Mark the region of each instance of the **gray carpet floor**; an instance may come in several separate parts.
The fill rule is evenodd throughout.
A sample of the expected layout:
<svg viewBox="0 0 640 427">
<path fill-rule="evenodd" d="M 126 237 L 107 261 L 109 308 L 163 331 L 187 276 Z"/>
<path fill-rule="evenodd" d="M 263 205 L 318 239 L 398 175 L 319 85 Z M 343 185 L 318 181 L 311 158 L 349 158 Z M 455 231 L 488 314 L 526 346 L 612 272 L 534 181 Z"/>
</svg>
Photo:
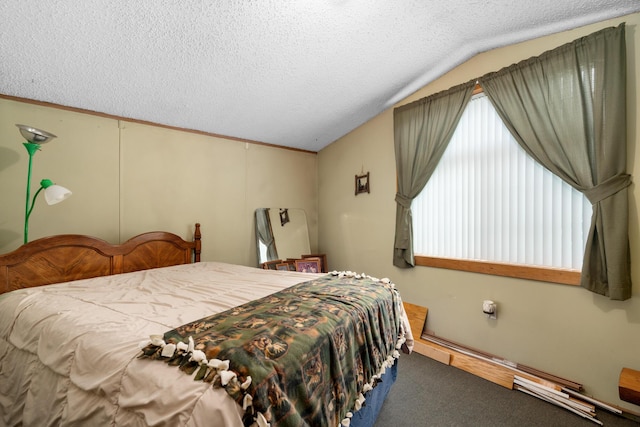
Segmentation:
<svg viewBox="0 0 640 427">
<path fill-rule="evenodd" d="M 398 377 L 381 409 L 375 427 L 394 427 L 398 426 L 425 427 L 458 427 L 467 426 L 516 427 L 541 426 L 586 427 L 599 426 L 594 422 L 519 391 L 507 389 L 454 367 L 448 366 L 429 358 L 416 353 L 410 355 L 402 354 L 399 360 Z M 602 409 L 597 409 L 597 419 L 607 427 L 638 427 L 640 424 Z"/>
</svg>

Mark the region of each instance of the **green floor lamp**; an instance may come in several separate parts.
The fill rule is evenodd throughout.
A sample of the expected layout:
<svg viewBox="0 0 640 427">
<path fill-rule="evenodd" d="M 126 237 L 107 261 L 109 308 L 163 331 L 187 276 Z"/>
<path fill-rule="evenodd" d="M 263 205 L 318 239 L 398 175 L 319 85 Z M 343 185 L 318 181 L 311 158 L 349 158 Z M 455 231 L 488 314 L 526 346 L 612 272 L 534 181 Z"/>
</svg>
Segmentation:
<svg viewBox="0 0 640 427">
<path fill-rule="evenodd" d="M 31 178 L 33 156 L 39 150 L 41 145 L 48 142 L 57 136 L 50 133 L 28 126 L 16 124 L 19 129 L 21 134 L 27 141 L 24 145 L 29 155 L 28 173 L 27 180 L 24 231 L 24 243 L 28 243 L 28 226 L 29 218 L 34 207 L 38 195 L 43 189 L 45 192 L 45 200 L 47 204 L 52 205 L 60 202 L 71 196 L 72 192 L 61 186 L 54 184 L 51 180 L 47 179 L 41 180 L 39 188 L 32 199 L 30 198 Z"/>
</svg>

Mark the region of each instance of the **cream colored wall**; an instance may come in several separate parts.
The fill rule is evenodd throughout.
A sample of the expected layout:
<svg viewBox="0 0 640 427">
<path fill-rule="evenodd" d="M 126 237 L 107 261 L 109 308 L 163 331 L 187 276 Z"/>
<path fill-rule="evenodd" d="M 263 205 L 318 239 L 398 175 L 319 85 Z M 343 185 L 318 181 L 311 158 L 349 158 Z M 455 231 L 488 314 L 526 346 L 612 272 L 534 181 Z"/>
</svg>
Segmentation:
<svg viewBox="0 0 640 427">
<path fill-rule="evenodd" d="M 59 205 L 47 206 L 41 195 L 30 219 L 30 240 L 49 235 L 65 233 L 88 234 L 118 243 L 145 231 L 166 230 L 191 239 L 194 222 L 201 222 L 203 237 L 203 260 L 214 260 L 249 265 L 257 265 L 253 213 L 256 207 L 279 206 L 304 209 L 308 217 L 312 249 L 317 249 L 317 155 L 136 123 L 14 101 L 0 98 L 0 198 L 2 205 L 0 220 L 0 254 L 14 249 L 21 245 L 28 157 L 15 123 L 27 124 L 56 134 L 58 138 L 43 146 L 34 158 L 32 188 L 36 189 L 40 178 L 49 178 L 73 191 L 73 196 Z"/>
<path fill-rule="evenodd" d="M 38 190 L 40 179 L 47 178 L 73 191 L 73 196 L 60 204 L 49 206 L 45 203 L 43 195 L 39 196 L 30 218 L 29 236 L 30 240 L 53 234 L 76 233 L 93 235 L 111 241 L 118 240 L 118 131 L 117 122 L 99 117 L 23 103 L 0 98 L 0 254 L 16 248 L 22 243 L 28 158 L 27 150 L 21 145 L 24 141 L 15 124 L 26 124 L 52 133 L 59 136 L 43 146 L 33 159 L 31 197 Z"/>
<path fill-rule="evenodd" d="M 496 354 L 512 361 L 531 366 L 583 383 L 587 394 L 637 412 L 640 408 L 619 400 L 617 387 L 620 368 L 627 367 L 640 370 L 640 276 L 640 264 L 632 263 L 632 278 L 635 284 L 633 298 L 623 302 L 612 301 L 577 287 L 425 267 L 403 270 L 392 266 L 395 214 L 396 177 L 393 144 L 393 113 L 391 108 L 319 152 L 319 210 L 320 250 L 327 253 L 335 269 L 350 269 L 380 277 L 389 276 L 398 286 L 405 301 L 429 307 L 427 326 L 439 336 Z M 629 171 L 636 177 L 640 176 L 640 152 L 636 149 L 639 95 L 636 91 L 640 68 L 638 55 L 640 14 L 634 15 L 479 54 L 398 104 L 405 104 L 535 55 L 603 28 L 626 21 L 628 64 L 628 139 Z M 638 205 L 640 192 L 636 183 L 630 187 L 630 238 L 632 260 L 639 257 Z M 354 196 L 354 176 L 363 169 L 371 172 L 371 194 Z M 498 320 L 488 320 L 481 311 L 483 299 L 492 299 L 498 303 Z"/>
</svg>

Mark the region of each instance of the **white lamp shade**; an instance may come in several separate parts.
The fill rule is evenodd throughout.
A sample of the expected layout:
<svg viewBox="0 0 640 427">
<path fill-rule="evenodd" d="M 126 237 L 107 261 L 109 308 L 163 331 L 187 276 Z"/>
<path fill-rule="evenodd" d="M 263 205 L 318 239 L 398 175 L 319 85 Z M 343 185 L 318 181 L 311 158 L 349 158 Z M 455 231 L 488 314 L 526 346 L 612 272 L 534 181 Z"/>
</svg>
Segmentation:
<svg viewBox="0 0 640 427">
<path fill-rule="evenodd" d="M 58 203 L 66 199 L 72 195 L 71 191 L 61 186 L 55 184 L 45 188 L 44 193 L 45 200 L 48 205 L 53 205 Z"/>
</svg>

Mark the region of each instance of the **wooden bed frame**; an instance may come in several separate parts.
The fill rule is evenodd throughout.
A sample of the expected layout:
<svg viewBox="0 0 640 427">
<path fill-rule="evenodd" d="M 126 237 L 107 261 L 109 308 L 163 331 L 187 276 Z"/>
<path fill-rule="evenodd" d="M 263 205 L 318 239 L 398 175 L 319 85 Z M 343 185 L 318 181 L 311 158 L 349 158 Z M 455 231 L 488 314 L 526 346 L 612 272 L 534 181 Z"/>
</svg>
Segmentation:
<svg viewBox="0 0 640 427">
<path fill-rule="evenodd" d="M 134 237 L 121 244 L 111 244 L 101 239 L 83 235 L 60 235 L 42 238 L 28 243 L 9 253 L 0 256 L 0 294 L 14 290 L 31 287 L 102 276 L 181 264 L 186 264 L 200 261 L 201 245 L 200 223 L 196 223 L 193 241 L 189 242 L 172 233 L 159 231 L 144 233 Z"/>
</svg>

